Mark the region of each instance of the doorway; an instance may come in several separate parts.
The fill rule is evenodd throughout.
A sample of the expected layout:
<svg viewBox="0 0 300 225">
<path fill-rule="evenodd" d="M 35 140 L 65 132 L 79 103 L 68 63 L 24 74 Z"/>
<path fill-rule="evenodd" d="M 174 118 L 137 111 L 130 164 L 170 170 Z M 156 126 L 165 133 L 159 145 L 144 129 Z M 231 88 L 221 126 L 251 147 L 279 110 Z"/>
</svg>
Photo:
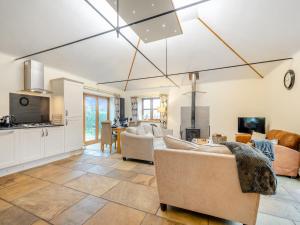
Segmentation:
<svg viewBox="0 0 300 225">
<path fill-rule="evenodd" d="M 87 145 L 94 144 L 99 142 L 101 138 L 101 122 L 109 119 L 109 97 L 105 97 L 94 95 L 88 94 L 84 94 L 84 143 Z"/>
</svg>

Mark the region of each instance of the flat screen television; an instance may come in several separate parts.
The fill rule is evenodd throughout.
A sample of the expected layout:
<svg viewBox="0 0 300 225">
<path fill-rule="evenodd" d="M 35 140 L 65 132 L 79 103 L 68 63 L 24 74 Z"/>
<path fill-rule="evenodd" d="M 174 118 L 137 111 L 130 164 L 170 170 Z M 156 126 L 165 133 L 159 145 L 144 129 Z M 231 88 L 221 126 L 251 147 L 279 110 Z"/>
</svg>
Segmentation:
<svg viewBox="0 0 300 225">
<path fill-rule="evenodd" d="M 14 115 L 16 119 L 16 123 L 49 123 L 50 101 L 49 97 L 38 96 L 34 96 L 21 94 L 10 93 L 9 97 L 10 109 L 10 115 Z"/>
<path fill-rule="evenodd" d="M 263 117 L 239 117 L 238 120 L 238 132 L 241 133 L 247 133 L 252 134 L 253 131 L 265 134 L 265 118 Z"/>
</svg>

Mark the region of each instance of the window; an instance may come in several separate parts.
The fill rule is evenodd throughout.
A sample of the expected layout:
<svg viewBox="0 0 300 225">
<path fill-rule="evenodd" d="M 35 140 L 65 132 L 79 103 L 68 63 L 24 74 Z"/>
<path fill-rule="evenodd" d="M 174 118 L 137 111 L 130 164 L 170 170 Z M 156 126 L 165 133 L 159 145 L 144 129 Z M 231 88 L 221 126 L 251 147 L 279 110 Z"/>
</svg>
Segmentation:
<svg viewBox="0 0 300 225">
<path fill-rule="evenodd" d="M 158 109 L 160 106 L 160 98 L 143 98 L 142 101 L 142 106 L 143 120 L 159 120 L 160 118 L 160 113 L 158 110 Z"/>
</svg>

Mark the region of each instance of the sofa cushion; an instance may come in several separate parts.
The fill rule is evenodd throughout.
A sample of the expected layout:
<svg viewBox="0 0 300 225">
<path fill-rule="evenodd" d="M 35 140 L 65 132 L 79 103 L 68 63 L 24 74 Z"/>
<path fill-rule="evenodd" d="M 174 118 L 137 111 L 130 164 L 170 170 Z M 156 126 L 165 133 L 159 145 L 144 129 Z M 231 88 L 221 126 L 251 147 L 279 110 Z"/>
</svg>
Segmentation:
<svg viewBox="0 0 300 225">
<path fill-rule="evenodd" d="M 145 133 L 149 133 L 153 134 L 152 127 L 151 125 L 146 124 L 142 126 L 140 126 L 144 129 Z"/>
<path fill-rule="evenodd" d="M 133 134 L 137 134 L 137 128 L 135 127 L 128 127 L 126 130 L 127 132 Z"/>
<path fill-rule="evenodd" d="M 138 135 L 146 135 L 147 132 L 145 131 L 144 126 L 139 126 L 138 128 L 137 126 L 136 133 Z"/>
<path fill-rule="evenodd" d="M 164 136 L 163 133 L 162 128 L 159 126 L 153 126 L 152 129 L 153 129 L 153 133 L 154 137 L 163 137 Z"/>
<path fill-rule="evenodd" d="M 257 132 L 254 131 L 252 134 L 252 135 L 251 139 L 254 140 L 265 140 L 266 139 L 266 135 L 261 133 Z"/>
<path fill-rule="evenodd" d="M 225 146 L 224 145 L 218 146 L 211 146 L 205 145 L 201 145 L 196 149 L 194 150 L 196 151 L 212 153 L 225 154 L 230 154 L 230 155 L 232 154 L 230 150 Z"/>
<path fill-rule="evenodd" d="M 293 133 L 288 132 L 280 130 L 272 130 L 267 133 L 267 139 L 271 140 L 274 139 L 278 139 L 278 144 L 295 150 L 299 151 L 300 137 L 300 135 Z"/>
<path fill-rule="evenodd" d="M 164 140 L 167 148 L 174 149 L 190 150 L 194 150 L 200 147 L 199 146 L 193 143 L 176 138 L 170 135 L 166 135 L 168 136 L 164 136 Z"/>
</svg>

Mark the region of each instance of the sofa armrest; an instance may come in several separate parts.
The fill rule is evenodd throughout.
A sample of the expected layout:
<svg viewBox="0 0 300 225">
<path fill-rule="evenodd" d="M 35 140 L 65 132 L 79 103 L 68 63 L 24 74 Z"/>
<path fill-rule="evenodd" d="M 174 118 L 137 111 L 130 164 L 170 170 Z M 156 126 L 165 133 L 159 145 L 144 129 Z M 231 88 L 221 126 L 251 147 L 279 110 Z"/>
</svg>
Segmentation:
<svg viewBox="0 0 300 225">
<path fill-rule="evenodd" d="M 300 153 L 297 151 L 293 149 L 280 145 L 275 145 L 275 161 L 273 162 L 273 166 L 275 171 L 277 175 L 296 176 L 297 176 L 300 165 Z"/>
</svg>

